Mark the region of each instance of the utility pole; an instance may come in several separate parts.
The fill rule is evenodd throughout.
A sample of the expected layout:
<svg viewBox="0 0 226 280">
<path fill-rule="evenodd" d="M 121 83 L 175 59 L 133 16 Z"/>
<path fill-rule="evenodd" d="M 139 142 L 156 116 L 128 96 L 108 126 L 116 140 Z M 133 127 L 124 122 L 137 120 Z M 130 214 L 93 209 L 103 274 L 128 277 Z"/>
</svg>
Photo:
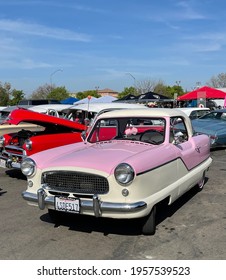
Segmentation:
<svg viewBox="0 0 226 280">
<path fill-rule="evenodd" d="M 51 91 L 53 87 L 52 79 L 53 75 L 60 71 L 60 72 L 64 71 L 62 69 L 58 69 L 56 70 L 50 74 L 50 79 Z"/>
</svg>

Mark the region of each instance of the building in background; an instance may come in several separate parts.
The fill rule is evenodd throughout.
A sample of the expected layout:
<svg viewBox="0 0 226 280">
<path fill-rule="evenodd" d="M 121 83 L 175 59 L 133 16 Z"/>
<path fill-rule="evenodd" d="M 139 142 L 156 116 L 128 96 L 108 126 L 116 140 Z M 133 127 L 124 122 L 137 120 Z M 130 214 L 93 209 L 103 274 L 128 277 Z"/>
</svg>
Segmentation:
<svg viewBox="0 0 226 280">
<path fill-rule="evenodd" d="M 107 96 L 111 96 L 117 98 L 118 98 L 118 95 L 119 93 L 111 89 L 107 88 L 101 90 L 97 89 L 97 92 L 100 96 L 101 94 L 101 97 Z"/>
</svg>

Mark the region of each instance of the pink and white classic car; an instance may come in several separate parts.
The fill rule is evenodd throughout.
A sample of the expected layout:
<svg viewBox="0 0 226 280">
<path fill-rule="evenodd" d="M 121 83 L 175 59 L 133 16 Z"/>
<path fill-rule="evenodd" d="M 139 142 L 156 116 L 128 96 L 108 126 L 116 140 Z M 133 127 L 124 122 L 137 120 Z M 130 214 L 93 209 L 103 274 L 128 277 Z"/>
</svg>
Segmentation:
<svg viewBox="0 0 226 280">
<path fill-rule="evenodd" d="M 37 153 L 25 159 L 22 163 L 21 167 L 23 174 L 27 176 L 27 189 L 22 194 L 23 198 L 31 205 L 35 205 L 42 209 L 47 208 L 51 218 L 56 220 L 63 212 L 119 219 L 134 219 L 134 223 L 142 222 L 140 227 L 143 234 L 154 234 L 156 229 L 156 209 L 159 202 L 166 201 L 169 205 L 194 186 L 201 190 L 204 186 L 206 173 L 212 162 L 210 155 L 210 141 L 207 135 L 194 135 L 189 117 L 178 109 L 143 108 L 145 109 L 125 109 L 103 113 L 97 117 L 84 142 L 64 146 Z M 179 130 L 177 126 L 179 121 Z"/>
</svg>

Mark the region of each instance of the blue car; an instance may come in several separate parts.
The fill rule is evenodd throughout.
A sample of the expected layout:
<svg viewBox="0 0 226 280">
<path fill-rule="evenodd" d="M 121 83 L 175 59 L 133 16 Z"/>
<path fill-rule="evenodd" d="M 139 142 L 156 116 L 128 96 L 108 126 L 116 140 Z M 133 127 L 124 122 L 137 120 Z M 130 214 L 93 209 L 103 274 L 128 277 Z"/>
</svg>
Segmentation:
<svg viewBox="0 0 226 280">
<path fill-rule="evenodd" d="M 198 134 L 204 134 L 208 135 L 210 139 L 211 149 L 215 148 L 226 147 L 226 108 L 222 109 L 218 109 L 214 110 L 199 118 L 194 120 L 192 120 L 192 125 L 195 133 Z"/>
</svg>

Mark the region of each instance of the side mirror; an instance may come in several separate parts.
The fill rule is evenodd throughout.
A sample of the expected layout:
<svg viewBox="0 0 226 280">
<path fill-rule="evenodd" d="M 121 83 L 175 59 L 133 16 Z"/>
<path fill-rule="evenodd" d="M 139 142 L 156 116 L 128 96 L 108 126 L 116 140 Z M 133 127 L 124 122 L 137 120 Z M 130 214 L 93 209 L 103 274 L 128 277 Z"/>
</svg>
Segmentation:
<svg viewBox="0 0 226 280">
<path fill-rule="evenodd" d="M 174 139 L 174 144 L 177 144 L 175 145 L 182 143 L 184 140 L 184 134 L 180 131 L 176 133 L 175 132 Z"/>
<path fill-rule="evenodd" d="M 86 131 L 84 131 L 86 130 L 82 131 L 81 136 L 82 140 L 85 141 L 86 137 Z"/>
</svg>

